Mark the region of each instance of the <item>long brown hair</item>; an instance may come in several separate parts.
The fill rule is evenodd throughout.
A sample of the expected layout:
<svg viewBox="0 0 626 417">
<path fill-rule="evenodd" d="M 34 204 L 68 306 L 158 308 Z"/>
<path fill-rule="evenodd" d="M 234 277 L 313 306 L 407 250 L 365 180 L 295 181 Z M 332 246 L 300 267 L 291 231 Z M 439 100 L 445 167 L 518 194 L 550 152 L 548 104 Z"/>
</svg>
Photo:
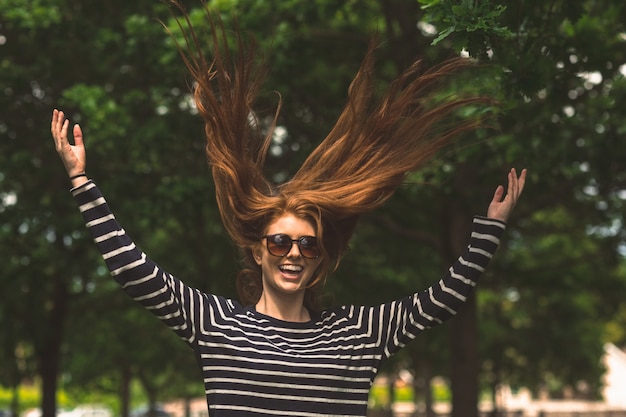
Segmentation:
<svg viewBox="0 0 626 417">
<path fill-rule="evenodd" d="M 226 32 L 220 19 L 205 8 L 210 36 L 210 55 L 206 55 L 199 36 L 181 5 L 174 1 L 184 17 L 176 20 L 185 40 L 176 43 L 195 84 L 193 92 L 198 112 L 205 124 L 206 151 L 216 189 L 216 197 L 223 223 L 232 240 L 244 253 L 243 268 L 238 277 L 237 287 L 243 304 L 256 304 L 262 291 L 261 271 L 254 261 L 251 250 L 259 241 L 269 223 L 284 213 L 292 213 L 315 224 L 323 256 L 323 261 L 316 276 L 308 286 L 305 296 L 305 306 L 315 311 L 318 307 L 316 300 L 329 272 L 338 266 L 360 216 L 383 205 L 403 182 L 407 173 L 418 169 L 431 160 L 436 153 L 458 135 L 479 125 L 479 119 L 469 119 L 453 125 L 445 122 L 448 115 L 464 106 L 492 102 L 488 97 L 450 97 L 446 100 L 433 100 L 433 94 L 442 79 L 472 64 L 469 59 L 455 58 L 429 69 L 423 69 L 421 61 L 417 61 L 398 76 L 380 98 L 374 94 L 374 59 L 376 43 L 372 42 L 349 88 L 347 103 L 329 134 L 308 157 L 294 176 L 285 183 L 275 186 L 266 179 L 263 173 L 266 154 L 271 144 L 281 104 L 280 99 L 270 124 L 262 129 L 253 107 L 265 74 L 264 67 L 258 60 L 254 39 L 245 39 L 235 27 L 235 52 L 230 51 Z"/>
</svg>

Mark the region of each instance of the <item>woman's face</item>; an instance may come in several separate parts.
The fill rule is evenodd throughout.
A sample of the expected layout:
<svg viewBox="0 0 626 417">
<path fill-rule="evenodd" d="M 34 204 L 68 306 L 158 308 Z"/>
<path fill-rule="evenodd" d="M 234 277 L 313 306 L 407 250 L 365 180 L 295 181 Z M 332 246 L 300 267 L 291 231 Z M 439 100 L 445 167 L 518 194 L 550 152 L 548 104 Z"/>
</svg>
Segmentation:
<svg viewBox="0 0 626 417">
<path fill-rule="evenodd" d="M 264 237 L 254 251 L 254 257 L 257 264 L 261 266 L 262 272 L 263 290 L 266 296 L 286 297 L 303 294 L 306 288 L 306 284 L 311 280 L 321 262 L 321 257 L 310 259 L 314 256 L 317 247 L 314 243 L 316 239 L 301 239 L 303 237 L 316 237 L 316 232 L 312 223 L 288 213 L 283 215 L 270 223 L 266 231 L 266 236 L 284 234 L 281 239 L 276 240 L 272 238 Z M 268 250 L 268 240 L 271 248 L 274 255 Z M 283 256 L 275 256 L 276 253 L 281 254 L 287 251 Z M 296 241 L 301 238 L 300 244 Z M 282 244 L 276 247 L 275 243 Z M 283 251 L 280 251 L 282 245 Z"/>
</svg>

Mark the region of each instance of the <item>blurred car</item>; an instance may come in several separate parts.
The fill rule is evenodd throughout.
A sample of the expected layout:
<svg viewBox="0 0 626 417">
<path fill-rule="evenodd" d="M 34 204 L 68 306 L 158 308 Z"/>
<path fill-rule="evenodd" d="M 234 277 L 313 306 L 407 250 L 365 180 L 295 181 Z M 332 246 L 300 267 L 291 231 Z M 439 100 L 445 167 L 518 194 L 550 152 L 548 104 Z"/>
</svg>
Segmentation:
<svg viewBox="0 0 626 417">
<path fill-rule="evenodd" d="M 59 412 L 56 417 L 114 417 L 111 409 L 105 406 L 94 404 L 87 405 L 81 405 L 71 410 Z"/>
<path fill-rule="evenodd" d="M 136 409 L 130 413 L 130 417 L 172 417 L 170 413 L 165 410 L 161 405 L 155 405 L 151 411 L 147 406 L 141 407 Z"/>
<path fill-rule="evenodd" d="M 40 409 L 36 408 L 32 408 L 27 410 L 21 415 L 24 417 L 40 417 L 42 416 L 42 412 Z"/>
</svg>

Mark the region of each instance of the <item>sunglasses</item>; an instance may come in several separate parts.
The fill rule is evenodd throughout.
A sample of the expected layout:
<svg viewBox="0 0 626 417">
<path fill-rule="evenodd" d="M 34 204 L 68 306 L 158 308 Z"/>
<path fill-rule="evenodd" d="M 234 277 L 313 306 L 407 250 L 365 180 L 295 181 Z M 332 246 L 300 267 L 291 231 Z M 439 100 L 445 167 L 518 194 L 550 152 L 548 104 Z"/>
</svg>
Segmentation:
<svg viewBox="0 0 626 417">
<path fill-rule="evenodd" d="M 294 242 L 297 244 L 301 254 L 304 258 L 315 259 L 321 255 L 317 243 L 317 238 L 312 236 L 303 236 L 293 240 L 288 234 L 279 233 L 281 234 L 266 235 L 262 237 L 266 239 L 267 248 L 270 254 L 279 257 L 284 257 L 290 252 Z"/>
</svg>

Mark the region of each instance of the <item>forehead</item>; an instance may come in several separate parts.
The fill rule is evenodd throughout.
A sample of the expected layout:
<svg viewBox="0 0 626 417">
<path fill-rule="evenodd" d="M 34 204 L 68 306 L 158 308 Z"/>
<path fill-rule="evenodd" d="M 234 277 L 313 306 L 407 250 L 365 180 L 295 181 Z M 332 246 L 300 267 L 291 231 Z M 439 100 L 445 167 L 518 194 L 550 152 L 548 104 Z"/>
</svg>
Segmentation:
<svg viewBox="0 0 626 417">
<path fill-rule="evenodd" d="M 285 233 L 295 238 L 302 236 L 316 236 L 315 226 L 309 221 L 293 215 L 294 214 L 287 213 L 277 218 L 272 222 L 268 226 L 266 233 L 269 234 Z"/>
</svg>

